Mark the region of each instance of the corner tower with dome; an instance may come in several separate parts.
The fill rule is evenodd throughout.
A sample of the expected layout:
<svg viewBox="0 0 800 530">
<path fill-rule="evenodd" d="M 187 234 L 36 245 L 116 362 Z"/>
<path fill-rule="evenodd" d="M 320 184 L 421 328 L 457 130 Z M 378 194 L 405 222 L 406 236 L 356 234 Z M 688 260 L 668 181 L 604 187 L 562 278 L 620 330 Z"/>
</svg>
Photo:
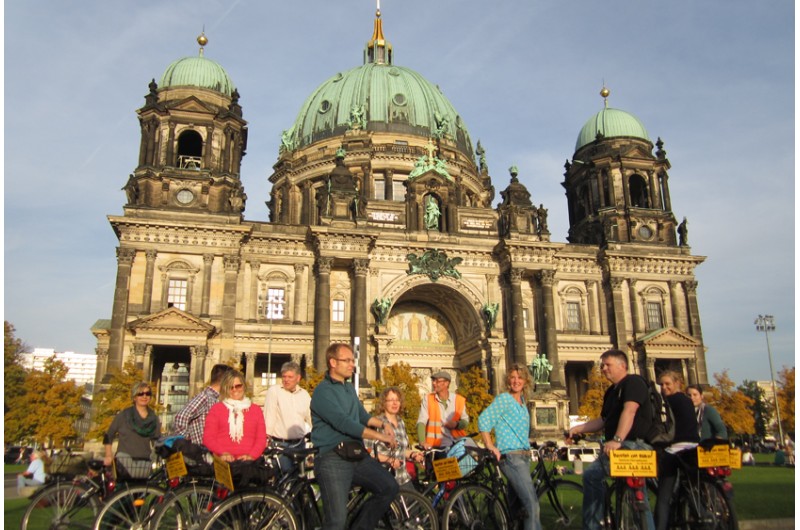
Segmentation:
<svg viewBox="0 0 800 530">
<path fill-rule="evenodd" d="M 678 238 L 667 186 L 669 163 L 659 140 L 656 153 L 643 125 L 630 113 L 605 107 L 584 126 L 564 174 L 570 223 L 568 242 L 552 242 L 547 217 L 563 210 L 563 205 L 536 205 L 536 191 L 527 189 L 513 165 L 507 177 L 492 177 L 480 141 L 475 145 L 463 119 L 438 86 L 410 68 L 395 64 L 379 10 L 360 66 L 330 76 L 302 102 L 296 120 L 274 134 L 278 157 L 270 176 L 271 195 L 253 199 L 268 206 L 268 219 L 247 220 L 240 168 L 248 137 L 237 90 L 224 68 L 204 56 L 205 37 L 200 38 L 201 55 L 177 60 L 151 88 L 139 113 L 142 129 L 138 164 L 128 180 L 123 215 L 108 217 L 119 239 L 117 279 L 111 318 L 98 320 L 92 329 L 98 340 L 98 388 L 130 359 L 155 383 L 160 396 L 190 396 L 200 391 L 214 362 L 240 362 L 258 403 L 284 361 L 294 360 L 306 369 L 324 370 L 324 351 L 332 341 L 356 345 L 360 391 L 366 397 L 386 366 L 406 362 L 421 379 L 421 391 L 427 390 L 431 373 L 448 370 L 457 388 L 459 373 L 478 365 L 499 392 L 509 363 L 547 363 L 552 369 L 540 371 L 533 426 L 536 433 L 556 435 L 577 411 L 588 374 L 601 353 L 612 346 L 630 352 L 635 370 L 652 378 L 662 369 L 680 370 L 690 382 L 707 380 L 694 270 L 705 258 L 692 256 L 685 237 Z M 168 379 L 178 366 L 188 376 L 179 389 Z"/>
</svg>

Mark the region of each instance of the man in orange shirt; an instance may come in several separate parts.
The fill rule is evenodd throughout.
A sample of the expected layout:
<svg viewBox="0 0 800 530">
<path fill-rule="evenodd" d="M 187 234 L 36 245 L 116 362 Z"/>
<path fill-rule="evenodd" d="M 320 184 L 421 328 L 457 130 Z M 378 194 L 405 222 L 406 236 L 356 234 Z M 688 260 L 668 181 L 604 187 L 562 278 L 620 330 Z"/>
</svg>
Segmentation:
<svg viewBox="0 0 800 530">
<path fill-rule="evenodd" d="M 427 395 L 421 405 L 417 426 L 417 434 L 422 446 L 428 449 L 432 447 L 446 448 L 451 446 L 456 438 L 467 436 L 465 429 L 469 421 L 464 397 L 449 391 L 451 379 L 450 374 L 444 370 L 432 375 L 433 392 Z"/>
</svg>

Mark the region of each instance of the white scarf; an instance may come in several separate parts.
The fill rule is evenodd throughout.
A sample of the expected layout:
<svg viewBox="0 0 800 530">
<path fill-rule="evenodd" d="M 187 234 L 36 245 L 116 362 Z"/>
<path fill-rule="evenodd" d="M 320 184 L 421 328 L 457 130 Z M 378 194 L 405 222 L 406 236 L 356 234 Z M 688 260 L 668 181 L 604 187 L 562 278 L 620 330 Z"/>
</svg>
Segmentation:
<svg viewBox="0 0 800 530">
<path fill-rule="evenodd" d="M 229 434 L 232 441 L 238 443 L 242 440 L 244 432 L 244 415 L 251 405 L 250 399 L 245 397 L 241 400 L 235 400 L 227 397 L 222 403 L 229 409 L 228 425 L 229 423 Z"/>
</svg>

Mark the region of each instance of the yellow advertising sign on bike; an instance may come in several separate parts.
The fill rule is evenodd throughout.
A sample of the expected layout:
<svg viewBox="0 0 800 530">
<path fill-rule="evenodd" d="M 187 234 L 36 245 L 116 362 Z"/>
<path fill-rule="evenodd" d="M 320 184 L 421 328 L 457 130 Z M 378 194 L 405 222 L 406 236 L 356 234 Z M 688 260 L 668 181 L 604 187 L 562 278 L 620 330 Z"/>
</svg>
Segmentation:
<svg viewBox="0 0 800 530">
<path fill-rule="evenodd" d="M 730 466 L 730 446 L 726 445 L 715 445 L 709 451 L 700 446 L 697 447 L 698 467 L 702 468 Z"/>
<path fill-rule="evenodd" d="M 442 482 L 461 479 L 462 477 L 462 473 L 458 463 L 458 459 L 455 457 L 451 457 L 432 461 L 437 482 Z"/>
<path fill-rule="evenodd" d="M 656 452 L 651 450 L 615 450 L 610 452 L 610 476 L 615 477 L 657 477 L 657 463 Z"/>
<path fill-rule="evenodd" d="M 167 475 L 169 479 L 177 478 L 188 475 L 188 473 L 182 453 L 179 451 L 170 456 L 166 460 L 166 467 Z"/>
</svg>

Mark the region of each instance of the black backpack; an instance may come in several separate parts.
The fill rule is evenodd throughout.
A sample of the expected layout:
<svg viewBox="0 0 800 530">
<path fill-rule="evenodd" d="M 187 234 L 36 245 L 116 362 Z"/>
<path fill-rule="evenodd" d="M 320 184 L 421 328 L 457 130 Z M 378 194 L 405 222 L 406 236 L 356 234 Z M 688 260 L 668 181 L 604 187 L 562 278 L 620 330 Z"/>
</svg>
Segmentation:
<svg viewBox="0 0 800 530">
<path fill-rule="evenodd" d="M 674 415 L 668 402 L 657 389 L 654 382 L 648 380 L 648 394 L 651 411 L 651 426 L 645 439 L 648 444 L 656 446 L 665 446 L 671 444 L 675 436 L 675 420 Z"/>
</svg>

